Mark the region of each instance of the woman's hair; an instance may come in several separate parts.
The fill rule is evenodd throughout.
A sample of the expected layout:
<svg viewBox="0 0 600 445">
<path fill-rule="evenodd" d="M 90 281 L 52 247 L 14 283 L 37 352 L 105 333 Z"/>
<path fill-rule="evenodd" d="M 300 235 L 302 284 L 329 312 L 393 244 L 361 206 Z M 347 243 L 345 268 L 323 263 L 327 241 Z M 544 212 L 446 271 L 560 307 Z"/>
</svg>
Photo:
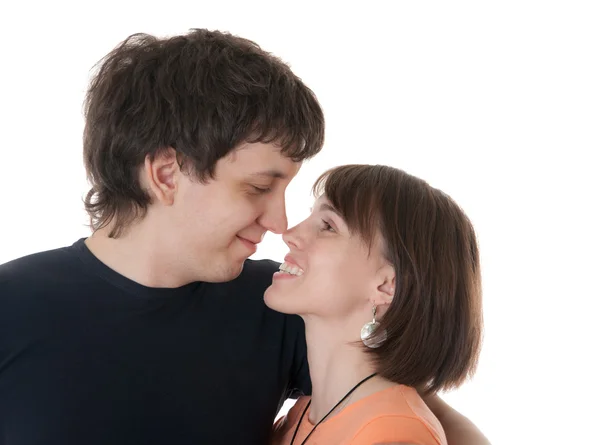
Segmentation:
<svg viewBox="0 0 600 445">
<path fill-rule="evenodd" d="M 449 196 L 420 179 L 396 168 L 378 165 L 348 165 L 330 169 L 318 179 L 313 187 L 315 197 L 324 195 L 344 218 L 352 234 L 360 236 L 368 245 L 371 253 L 376 237 L 381 237 L 384 256 L 395 270 L 396 282 L 394 297 L 388 309 L 380 321 L 380 330 L 386 329 L 387 338 L 379 348 L 366 350 L 372 355 L 378 374 L 392 381 L 415 387 L 425 393 L 456 387 L 473 374 L 477 364 L 482 338 L 483 322 L 481 302 L 481 277 L 478 246 L 473 226 L 463 211 Z"/>
</svg>

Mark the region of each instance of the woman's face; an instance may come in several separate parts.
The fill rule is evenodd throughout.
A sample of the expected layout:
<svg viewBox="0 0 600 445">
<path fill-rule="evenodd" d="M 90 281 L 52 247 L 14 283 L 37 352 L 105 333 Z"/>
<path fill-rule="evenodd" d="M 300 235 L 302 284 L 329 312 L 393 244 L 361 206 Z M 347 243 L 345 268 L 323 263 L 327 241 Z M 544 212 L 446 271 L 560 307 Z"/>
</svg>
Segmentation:
<svg viewBox="0 0 600 445">
<path fill-rule="evenodd" d="M 393 280 L 393 269 L 382 256 L 381 242 L 377 236 L 370 251 L 365 241 L 357 234 L 351 234 L 343 218 L 338 214 L 325 197 L 321 197 L 316 202 L 310 215 L 303 222 L 284 233 L 283 238 L 290 250 L 283 263 L 280 271 L 274 275 L 273 282 L 265 294 L 265 302 L 271 308 L 280 312 L 298 314 L 304 316 L 317 316 L 331 320 L 356 320 L 357 334 L 363 324 L 371 320 L 373 303 L 382 303 L 382 294 L 388 295 L 387 304 L 393 294 L 393 289 L 390 285 Z"/>
</svg>

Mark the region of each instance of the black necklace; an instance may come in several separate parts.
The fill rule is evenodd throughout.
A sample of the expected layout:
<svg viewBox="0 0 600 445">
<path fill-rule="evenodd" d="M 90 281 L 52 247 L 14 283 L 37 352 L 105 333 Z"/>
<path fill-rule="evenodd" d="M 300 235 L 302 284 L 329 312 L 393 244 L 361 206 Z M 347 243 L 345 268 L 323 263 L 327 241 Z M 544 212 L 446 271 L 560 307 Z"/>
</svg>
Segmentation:
<svg viewBox="0 0 600 445">
<path fill-rule="evenodd" d="M 378 374 L 375 373 L 365 378 L 353 387 L 333 408 L 315 425 L 300 445 L 304 445 L 308 439 L 315 430 L 335 409 L 357 389 L 361 385 Z M 312 398 L 307 404 L 298 422 L 294 433 L 291 440 L 290 445 L 293 445 L 295 438 L 297 434 L 302 421 L 311 403 Z"/>
</svg>

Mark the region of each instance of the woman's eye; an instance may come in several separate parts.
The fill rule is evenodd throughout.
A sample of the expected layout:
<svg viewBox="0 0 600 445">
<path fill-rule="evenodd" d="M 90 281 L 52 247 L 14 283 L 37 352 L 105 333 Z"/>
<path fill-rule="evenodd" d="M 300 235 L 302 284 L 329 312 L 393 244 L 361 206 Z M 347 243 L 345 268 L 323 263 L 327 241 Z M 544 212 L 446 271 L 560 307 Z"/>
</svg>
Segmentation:
<svg viewBox="0 0 600 445">
<path fill-rule="evenodd" d="M 335 232 L 335 231 L 331 225 L 325 220 L 321 220 L 321 230 L 324 231 L 330 231 Z"/>
</svg>

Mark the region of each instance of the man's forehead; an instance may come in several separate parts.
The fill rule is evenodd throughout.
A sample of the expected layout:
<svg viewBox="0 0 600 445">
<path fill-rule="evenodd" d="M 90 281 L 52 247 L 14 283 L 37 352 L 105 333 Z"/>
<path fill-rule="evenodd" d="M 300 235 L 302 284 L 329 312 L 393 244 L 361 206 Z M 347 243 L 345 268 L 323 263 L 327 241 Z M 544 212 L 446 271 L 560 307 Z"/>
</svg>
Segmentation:
<svg viewBox="0 0 600 445">
<path fill-rule="evenodd" d="M 256 172 L 251 173 L 250 176 L 259 178 L 278 179 L 287 179 L 289 175 L 289 174 L 278 169 L 267 169 L 269 170 L 264 170 Z"/>
<path fill-rule="evenodd" d="M 286 156 L 282 153 L 280 148 L 274 144 L 254 143 L 252 144 L 244 144 L 234 150 L 227 156 L 228 164 L 246 176 L 249 176 L 260 179 L 291 179 L 297 174 L 303 162 L 297 162 Z"/>
</svg>

